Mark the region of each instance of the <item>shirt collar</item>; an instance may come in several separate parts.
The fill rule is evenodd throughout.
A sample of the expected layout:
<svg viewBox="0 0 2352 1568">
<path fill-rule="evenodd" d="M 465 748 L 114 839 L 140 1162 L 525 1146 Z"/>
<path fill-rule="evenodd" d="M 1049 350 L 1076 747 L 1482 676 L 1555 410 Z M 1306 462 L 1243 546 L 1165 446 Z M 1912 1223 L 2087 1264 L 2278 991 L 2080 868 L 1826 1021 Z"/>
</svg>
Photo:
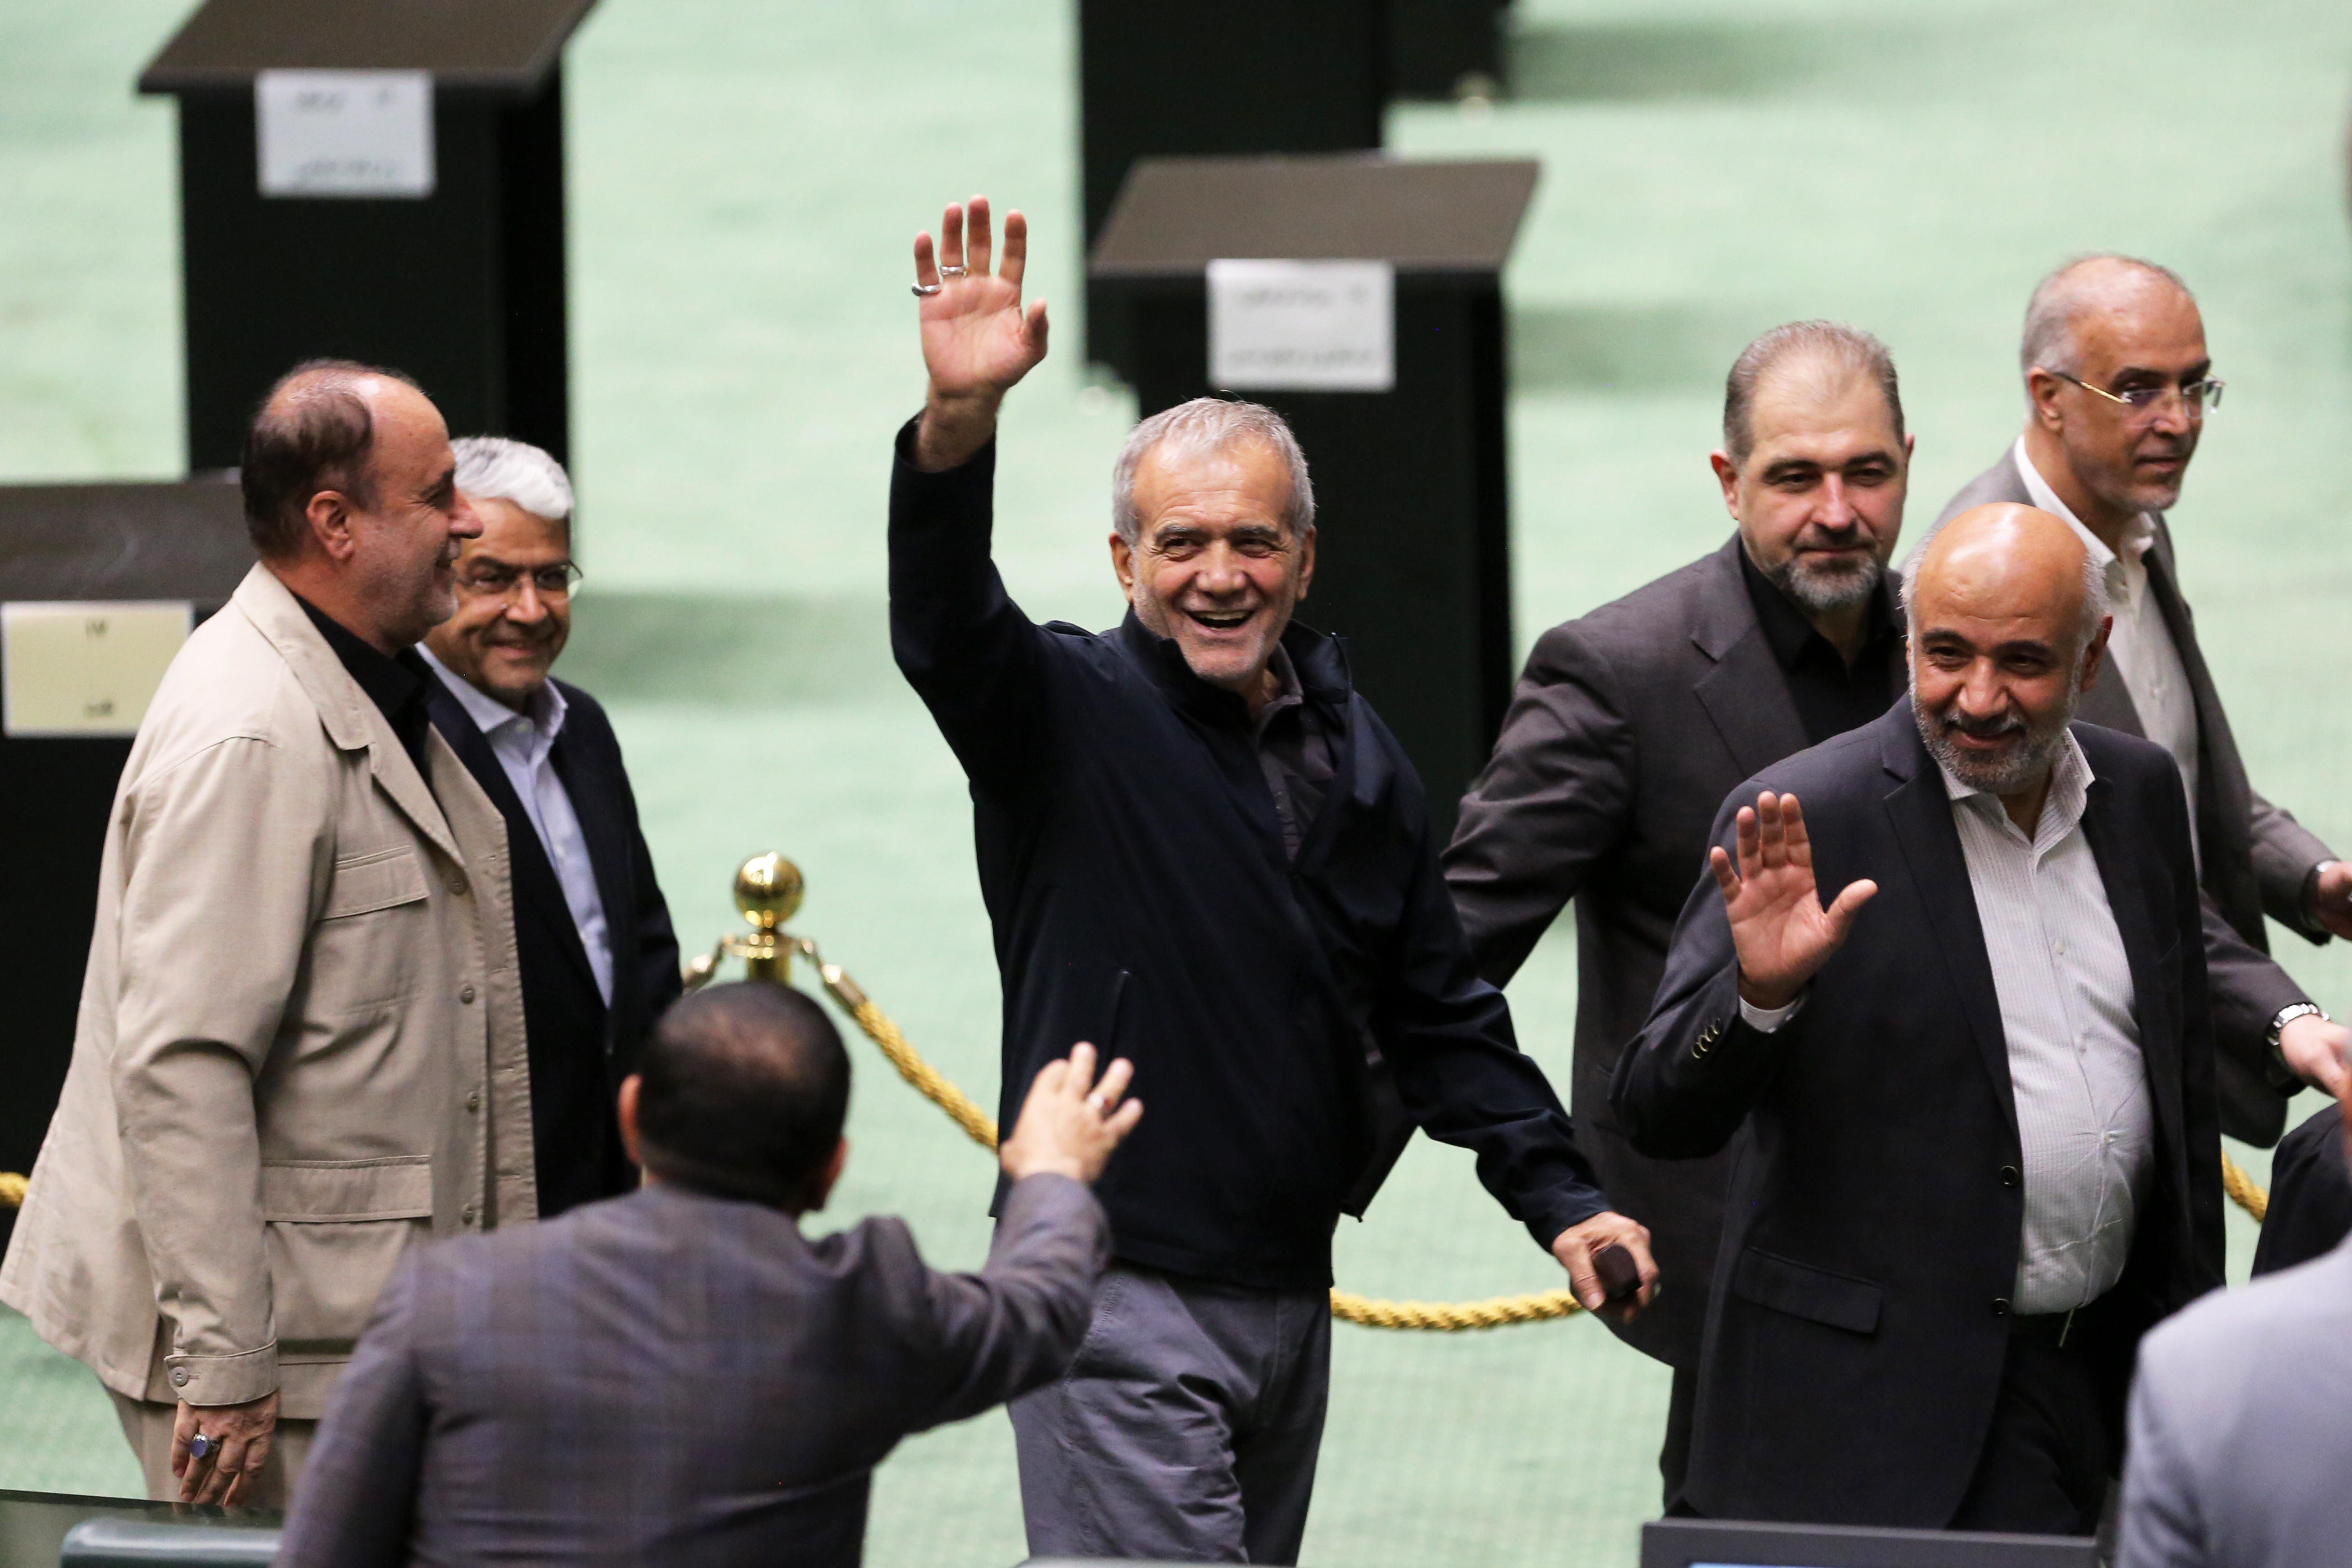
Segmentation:
<svg viewBox="0 0 2352 1568">
<path fill-rule="evenodd" d="M 389 719 L 422 699 L 431 676 L 413 647 L 391 656 L 382 652 L 297 594 L 294 598 L 357 684 Z"/>
<path fill-rule="evenodd" d="M 2073 530 L 2103 572 L 2117 562 L 2119 556 L 2082 522 L 2048 483 L 2028 456 L 2025 437 L 2021 434 L 2013 447 L 2013 460 L 2033 505 L 2060 518 Z M 2154 540 L 2154 521 L 2145 511 L 2134 517 L 2126 526 L 2122 541 L 2124 556 L 2133 564 L 2139 564 Z"/>
<path fill-rule="evenodd" d="M 453 670 L 426 647 L 419 645 L 418 651 L 482 732 L 488 735 L 508 725 L 524 721 L 551 742 L 561 731 L 568 705 L 552 679 L 543 683 L 520 713 L 485 693 Z"/>
<path fill-rule="evenodd" d="M 2063 745 L 2053 765 L 2050 785 L 2034 837 L 2036 843 L 2053 842 L 2074 829 L 2081 819 L 2094 775 L 2085 754 L 2070 729 L 2063 732 Z M 1964 783 L 1938 762 L 1937 765 L 1949 798 L 1955 802 L 1976 801 L 1978 809 L 1987 809 L 2007 820 L 1999 797 Z"/>
<path fill-rule="evenodd" d="M 1760 627 L 1779 666 L 1792 672 L 1809 646 L 1816 641 L 1843 665 L 1843 658 L 1781 589 L 1755 566 L 1742 541 L 1738 550 L 1743 578 Z M 1865 613 L 1863 645 L 1865 650 L 1894 631 L 1895 619 L 1888 577 L 1883 573 L 1880 584 L 1874 592 Z"/>
</svg>

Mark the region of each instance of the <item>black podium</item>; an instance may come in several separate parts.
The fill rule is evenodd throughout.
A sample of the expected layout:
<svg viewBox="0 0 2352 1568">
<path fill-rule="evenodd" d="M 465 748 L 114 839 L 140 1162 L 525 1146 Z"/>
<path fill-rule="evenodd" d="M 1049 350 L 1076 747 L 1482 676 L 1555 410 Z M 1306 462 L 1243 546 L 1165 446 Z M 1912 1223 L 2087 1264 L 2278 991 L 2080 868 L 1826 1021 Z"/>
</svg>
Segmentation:
<svg viewBox="0 0 2352 1568">
<path fill-rule="evenodd" d="M 510 434 L 569 457 L 561 48 L 593 0 L 206 0 L 138 79 L 142 92 L 175 95 L 179 104 L 189 468 L 234 466 L 253 405 L 278 375 L 304 358 L 329 355 L 388 364 L 416 376 L 458 433 Z M 370 190 L 364 160 L 353 159 L 336 195 L 308 187 L 265 195 L 260 82 L 266 72 L 424 72 L 429 79 L 430 178 L 426 189 Z"/>
<path fill-rule="evenodd" d="M 0 1033 L 0 1172 L 29 1173 L 65 1076 L 94 916 L 104 833 L 111 799 L 131 743 L 129 735 L 26 736 L 0 731 L 0 822 L 10 825 L 8 854 L 0 857 L 0 954 L 5 955 L 9 1023 Z M 0 603 L 167 601 L 189 604 L 197 620 L 221 607 L 253 563 L 236 486 L 216 479 L 175 484 L 0 486 Z M 4 1246 L 16 1211 L 0 1205 L 0 1246 Z"/>
<path fill-rule="evenodd" d="M 1490 750 L 1513 682 L 1506 433 L 1506 323 L 1498 276 L 1538 174 L 1533 161 L 1410 162 L 1362 156 L 1154 160 L 1137 164 L 1090 258 L 1089 279 L 1131 322 L 1130 374 L 1143 416 L 1209 392 L 1228 390 L 1280 409 L 1300 437 L 1313 473 L 1320 518 L 1317 581 L 1301 619 L 1347 638 L 1357 682 L 1410 752 L 1426 782 L 1440 833 L 1450 832 L 1459 797 Z M 1207 273 L 1213 261 L 1248 258 L 1370 260 L 1393 266 L 1393 383 L 1380 392 L 1214 387 L 1209 370 Z"/>
</svg>

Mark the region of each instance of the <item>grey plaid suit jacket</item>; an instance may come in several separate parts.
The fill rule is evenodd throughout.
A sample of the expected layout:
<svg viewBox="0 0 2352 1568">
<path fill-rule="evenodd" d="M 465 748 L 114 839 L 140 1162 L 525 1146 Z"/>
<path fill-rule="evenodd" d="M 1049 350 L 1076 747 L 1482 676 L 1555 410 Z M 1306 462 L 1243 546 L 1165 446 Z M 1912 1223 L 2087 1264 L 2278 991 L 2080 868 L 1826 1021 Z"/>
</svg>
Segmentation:
<svg viewBox="0 0 2352 1568">
<path fill-rule="evenodd" d="M 975 1276 L 927 1269 L 902 1222 L 880 1218 L 812 1242 L 780 1210 L 659 1186 L 580 1208 L 542 1226 L 418 1250 L 390 1283 L 324 1419 L 287 1528 L 280 1568 L 499 1562 L 847 1567 L 860 1560 L 871 1470 L 906 1434 L 972 1415 L 1052 1379 L 1075 1352 L 1089 1321 L 1094 1283 L 1108 1257 L 1108 1225 L 1087 1188 L 1061 1176 L 1033 1175 L 1011 1188 L 987 1267 Z"/>
</svg>

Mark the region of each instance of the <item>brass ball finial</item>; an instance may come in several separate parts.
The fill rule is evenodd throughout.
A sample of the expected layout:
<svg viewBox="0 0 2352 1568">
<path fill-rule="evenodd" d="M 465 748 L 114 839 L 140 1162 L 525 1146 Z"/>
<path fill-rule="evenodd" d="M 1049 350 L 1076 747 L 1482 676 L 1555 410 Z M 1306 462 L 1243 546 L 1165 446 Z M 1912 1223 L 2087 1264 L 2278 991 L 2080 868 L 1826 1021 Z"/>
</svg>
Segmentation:
<svg viewBox="0 0 2352 1568">
<path fill-rule="evenodd" d="M 758 931 L 772 932 L 792 918 L 801 906 L 804 890 L 803 876 L 794 863 L 772 850 L 747 859 L 739 870 L 734 884 L 735 903 L 746 921 Z"/>
</svg>

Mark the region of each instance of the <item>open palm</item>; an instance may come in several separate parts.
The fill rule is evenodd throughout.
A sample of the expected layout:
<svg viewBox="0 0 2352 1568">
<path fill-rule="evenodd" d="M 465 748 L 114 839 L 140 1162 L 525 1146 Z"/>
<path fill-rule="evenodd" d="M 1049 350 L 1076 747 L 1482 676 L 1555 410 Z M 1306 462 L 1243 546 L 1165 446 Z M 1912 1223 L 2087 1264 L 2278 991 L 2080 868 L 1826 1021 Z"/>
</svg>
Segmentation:
<svg viewBox="0 0 2352 1568">
<path fill-rule="evenodd" d="M 1023 307 L 1022 289 L 1027 243 L 1026 219 L 1016 210 L 1006 216 L 1001 268 L 996 269 L 987 198 L 974 195 L 968 207 L 954 204 L 946 207 L 936 253 L 929 233 L 919 235 L 914 247 L 918 284 L 939 289 L 921 298 L 919 309 L 921 343 L 934 398 L 950 402 L 979 398 L 992 404 L 1045 356 L 1047 322 L 1043 300 Z"/>
<path fill-rule="evenodd" d="M 1725 900 L 1739 967 L 1741 994 L 1753 1005 L 1768 1007 L 1786 1006 L 1831 958 L 1848 936 L 1857 911 L 1878 890 L 1874 881 L 1864 879 L 1848 885 L 1826 909 L 1821 900 L 1811 860 L 1810 838 L 1796 795 L 1760 793 L 1755 806 L 1738 810 L 1736 828 L 1737 861 L 1719 846 L 1710 851 L 1710 865 Z"/>
</svg>

